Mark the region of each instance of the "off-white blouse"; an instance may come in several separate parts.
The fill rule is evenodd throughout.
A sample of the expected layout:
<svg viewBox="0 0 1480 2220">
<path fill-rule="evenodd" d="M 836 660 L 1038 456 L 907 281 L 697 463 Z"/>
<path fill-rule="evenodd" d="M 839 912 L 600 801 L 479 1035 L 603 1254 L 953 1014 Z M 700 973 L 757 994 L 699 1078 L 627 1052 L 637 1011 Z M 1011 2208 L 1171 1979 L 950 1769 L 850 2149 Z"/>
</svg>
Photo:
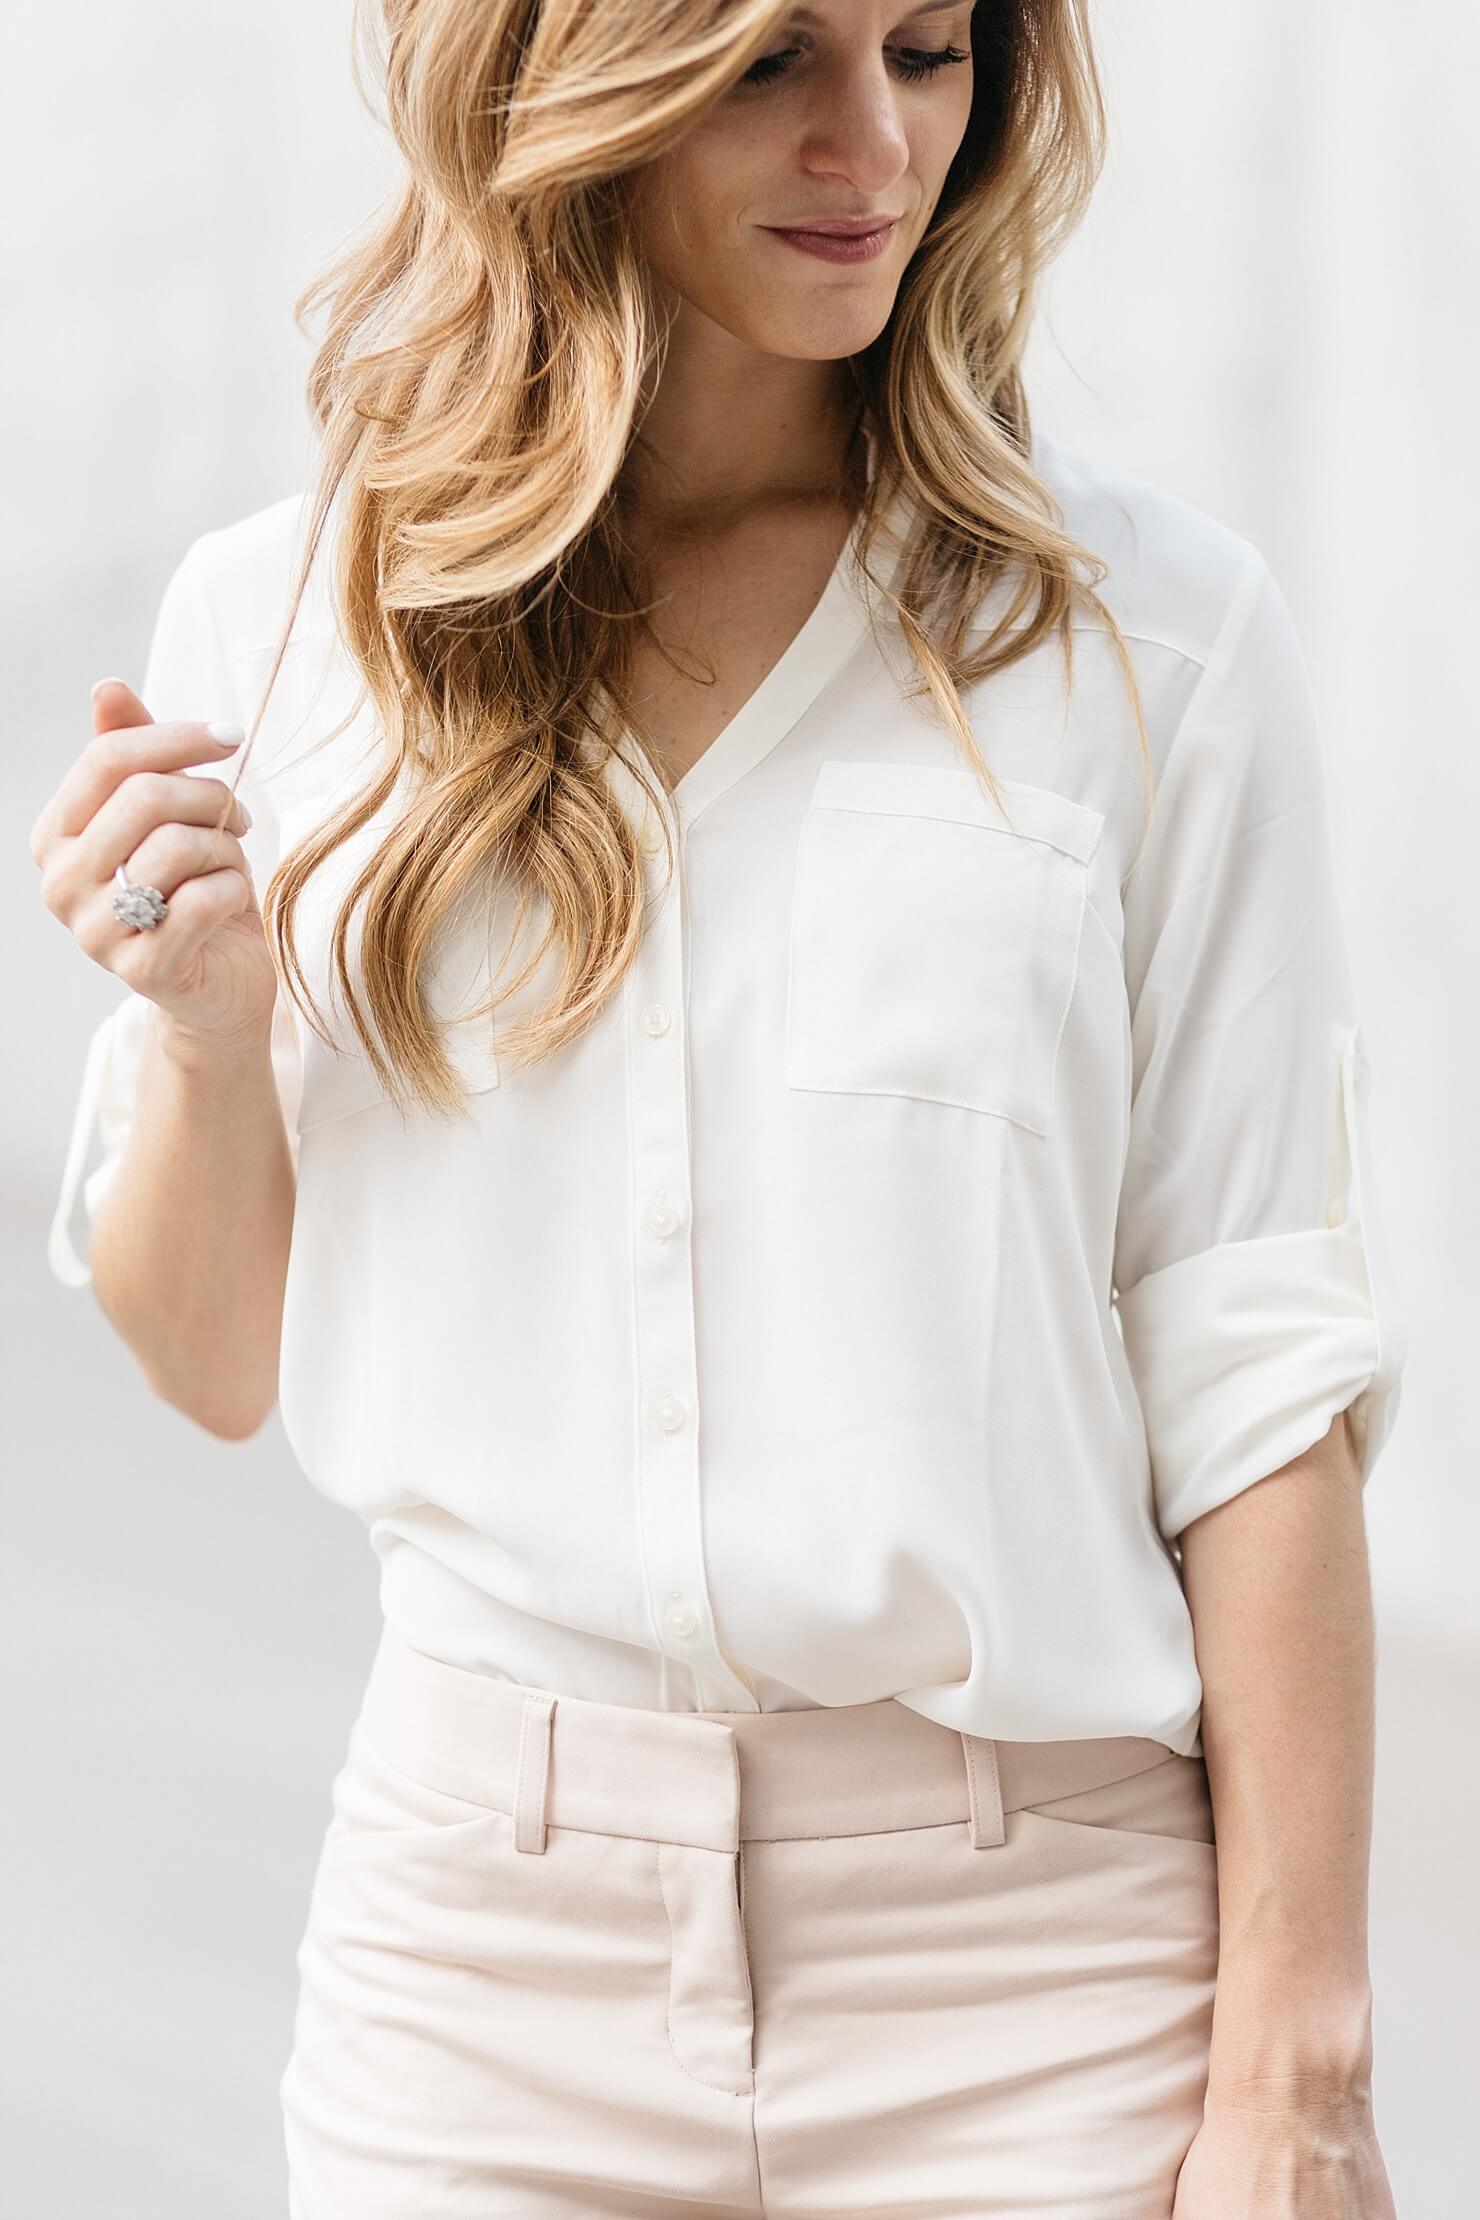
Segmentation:
<svg viewBox="0 0 1480 2220">
<path fill-rule="evenodd" d="M 311 1484 L 367 1522 L 386 1614 L 410 1643 L 445 1660 L 564 1693 L 660 1709 L 764 1710 L 895 1698 L 945 1725 L 1012 1740 L 1137 1733 L 1198 1755 L 1201 1688 L 1174 1542 L 1191 1521 L 1305 1451 L 1354 1403 L 1364 1481 L 1394 1423 L 1408 1336 L 1377 1210 L 1367 1118 L 1368 1072 L 1334 886 L 1321 743 L 1289 607 L 1255 544 L 1172 494 L 1039 436 L 1034 457 L 1075 535 L 1110 563 L 1103 592 L 1130 638 L 1157 776 L 1155 825 L 1126 886 L 1145 808 L 1141 755 L 1109 631 L 1080 614 L 1069 690 L 1057 639 L 967 692 L 968 715 L 1008 804 L 1001 815 L 924 699 L 904 700 L 909 659 L 881 601 L 877 640 L 850 547 L 791 647 L 677 787 L 675 880 L 631 774 L 607 773 L 645 833 L 651 909 L 638 958 L 613 1002 L 552 1062 L 520 1072 L 500 1063 L 500 1031 L 547 995 L 554 951 L 488 1026 L 461 1015 L 491 992 L 513 918 L 513 888 L 493 887 L 441 941 L 430 994 L 470 1093 L 465 1124 L 396 1111 L 329 996 L 327 934 L 341 891 L 383 816 L 318 874 L 300 917 L 308 973 L 347 1050 L 330 1053 L 279 993 L 272 1055 L 299 1174 L 279 1375 L 284 1431 Z M 283 608 L 304 507 L 298 494 L 194 542 L 167 586 L 142 689 L 154 716 L 253 719 Z M 304 609 L 243 781 L 255 881 L 366 772 L 373 721 L 310 753 L 357 690 L 321 576 Z M 123 1152 L 147 1001 L 128 990 L 92 1036 L 50 1242 L 50 1265 L 70 1285 L 89 1278 L 68 1231 L 78 1187 L 92 1216 Z M 544 921 L 537 910 L 502 973 L 513 976 Z"/>
</svg>

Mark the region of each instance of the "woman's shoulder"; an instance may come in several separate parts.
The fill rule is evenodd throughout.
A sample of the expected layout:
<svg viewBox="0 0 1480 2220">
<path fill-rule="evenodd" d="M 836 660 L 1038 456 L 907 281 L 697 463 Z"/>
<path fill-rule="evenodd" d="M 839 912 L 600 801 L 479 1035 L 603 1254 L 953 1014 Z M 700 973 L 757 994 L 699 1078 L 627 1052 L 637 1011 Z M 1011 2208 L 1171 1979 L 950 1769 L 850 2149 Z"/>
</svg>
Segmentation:
<svg viewBox="0 0 1480 2220">
<path fill-rule="evenodd" d="M 1161 484 L 1035 428 L 1030 463 L 1061 512 L 1064 530 L 1107 566 L 1097 590 L 1129 639 L 1162 647 L 1199 664 L 1206 663 L 1232 609 L 1268 569 L 1258 545 L 1228 521 Z M 224 653 L 234 662 L 274 652 L 304 548 L 313 503 L 309 489 L 300 489 L 201 534 L 185 555 L 209 603 Z M 335 512 L 333 507 L 293 630 L 292 642 L 332 649 L 338 633 L 329 567 Z"/>
<path fill-rule="evenodd" d="M 274 653 L 305 549 L 312 504 L 311 490 L 301 487 L 283 497 L 201 533 L 186 549 L 181 568 L 191 568 L 212 615 L 224 654 L 233 662 Z M 327 570 L 328 536 L 326 532 L 308 580 L 292 634 L 293 643 L 327 640 L 336 630 Z"/>
<path fill-rule="evenodd" d="M 1064 529 L 1108 566 L 1097 592 L 1128 636 L 1205 665 L 1230 613 L 1266 566 L 1257 544 L 1232 524 L 1162 484 L 1036 431 L 1031 448 L 1032 466 L 1061 509 Z"/>
<path fill-rule="evenodd" d="M 254 812 L 265 802 L 285 824 L 296 807 L 317 802 L 346 778 L 361 776 L 377 742 L 374 718 L 364 716 L 359 673 L 344 643 L 332 592 L 334 506 L 311 567 L 279 667 L 276 658 L 312 526 L 313 489 L 301 489 L 200 533 L 187 547 L 167 588 L 153 658 L 161 693 L 185 698 L 188 681 L 193 699 L 201 692 L 190 674 L 207 658 L 216 676 L 214 695 L 255 737 L 242 774 Z"/>
</svg>

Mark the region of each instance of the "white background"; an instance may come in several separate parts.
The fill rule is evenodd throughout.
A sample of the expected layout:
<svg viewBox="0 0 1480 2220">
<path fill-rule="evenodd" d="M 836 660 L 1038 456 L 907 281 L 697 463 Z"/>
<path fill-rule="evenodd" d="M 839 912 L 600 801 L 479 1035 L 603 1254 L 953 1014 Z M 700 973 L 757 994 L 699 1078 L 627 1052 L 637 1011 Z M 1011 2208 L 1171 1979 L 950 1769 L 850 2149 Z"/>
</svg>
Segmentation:
<svg viewBox="0 0 1480 2220">
<path fill-rule="evenodd" d="M 328 1798 L 379 1620 L 364 1532 L 311 1492 L 274 1420 L 248 1445 L 221 1444 L 154 1399 L 91 1298 L 49 1278 L 44 1242 L 88 1031 L 117 991 L 41 906 L 26 832 L 88 733 L 88 685 L 112 672 L 138 683 L 160 588 L 188 541 L 301 485 L 309 456 L 305 339 L 291 327 L 292 297 L 389 184 L 392 157 L 350 81 L 347 0 L 132 0 L 127 8 L 59 3 L 8 22 L 3 186 L 7 526 L 3 536 L 5 928 L 14 1012 L 0 1163 L 4 1376 L 5 1836 L 0 2201 L 32 2220 L 267 2220 L 285 2210 L 276 2081 L 289 2049 L 297 1943 Z M 1368 0 L 1239 0 L 1222 8 L 1142 0 L 1099 10 L 1113 149 L 1091 215 L 1051 280 L 1030 361 L 1030 390 L 1044 428 L 1210 508 L 1264 547 L 1297 615 L 1324 720 L 1338 869 L 1371 1060 L 1374 1148 L 1412 1331 L 1403 1412 L 1367 1495 L 1379 1614 L 1380 1720 L 1372 1917 L 1378 2122 L 1403 2220 L 1457 2220 L 1469 2210 L 1478 1963 L 1472 1892 L 1479 1513 L 1470 1389 L 1478 1338 L 1474 827 L 1480 788 L 1475 709 L 1475 154 L 1480 15 L 1461 0 L 1385 9 Z"/>
</svg>

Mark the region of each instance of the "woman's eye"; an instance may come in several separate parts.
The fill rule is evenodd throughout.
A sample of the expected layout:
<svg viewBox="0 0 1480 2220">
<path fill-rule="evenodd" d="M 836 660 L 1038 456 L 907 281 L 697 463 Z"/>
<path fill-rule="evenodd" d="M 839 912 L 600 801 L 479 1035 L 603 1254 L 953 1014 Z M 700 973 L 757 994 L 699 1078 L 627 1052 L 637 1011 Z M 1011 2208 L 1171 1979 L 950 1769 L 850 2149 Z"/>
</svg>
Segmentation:
<svg viewBox="0 0 1480 2220">
<path fill-rule="evenodd" d="M 783 74 L 795 56 L 797 49 L 788 49 L 758 59 L 742 75 L 739 82 L 743 84 L 759 84 L 769 82 Z"/>
<path fill-rule="evenodd" d="M 949 46 L 935 50 L 905 48 L 890 50 L 899 74 L 905 81 L 916 81 L 932 76 L 942 69 L 969 60 L 969 51 Z M 775 81 L 788 70 L 801 50 L 793 47 L 760 58 L 743 73 L 740 82 L 746 84 L 763 84 Z"/>
<path fill-rule="evenodd" d="M 931 76 L 946 67 L 969 60 L 969 51 L 948 46 L 937 50 L 899 49 L 895 54 L 902 75 L 910 80 Z"/>
</svg>

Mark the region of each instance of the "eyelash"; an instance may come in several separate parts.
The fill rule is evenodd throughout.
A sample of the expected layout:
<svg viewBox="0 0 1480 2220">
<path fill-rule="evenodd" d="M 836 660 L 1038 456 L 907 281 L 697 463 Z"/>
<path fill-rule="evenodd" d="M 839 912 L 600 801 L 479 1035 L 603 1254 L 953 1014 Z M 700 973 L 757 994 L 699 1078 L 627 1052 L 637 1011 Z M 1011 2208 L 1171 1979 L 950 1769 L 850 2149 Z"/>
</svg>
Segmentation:
<svg viewBox="0 0 1480 2220">
<path fill-rule="evenodd" d="M 933 76 L 944 67 L 963 62 L 969 58 L 968 51 L 949 46 L 936 50 L 898 49 L 895 54 L 905 81 L 913 82 Z M 762 84 L 773 82 L 787 70 L 799 49 L 791 48 L 759 59 L 744 72 L 740 81 L 747 84 Z"/>
</svg>

